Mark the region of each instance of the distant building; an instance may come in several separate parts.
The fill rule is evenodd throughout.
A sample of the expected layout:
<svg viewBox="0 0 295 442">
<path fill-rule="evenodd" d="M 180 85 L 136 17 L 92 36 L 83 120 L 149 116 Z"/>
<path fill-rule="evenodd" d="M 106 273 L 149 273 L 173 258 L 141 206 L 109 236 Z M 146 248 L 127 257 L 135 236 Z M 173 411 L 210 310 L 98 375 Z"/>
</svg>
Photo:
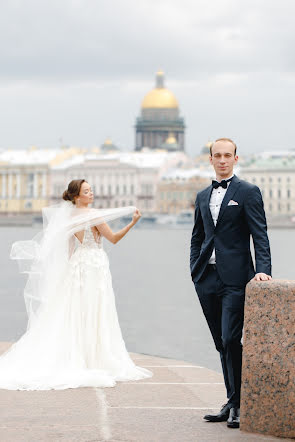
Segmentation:
<svg viewBox="0 0 295 442">
<path fill-rule="evenodd" d="M 269 216 L 283 217 L 295 215 L 295 151 L 265 152 L 254 156 L 246 162 L 240 170 L 239 176 L 244 179 L 257 185 L 261 190 L 263 197 L 266 214 Z"/>
<path fill-rule="evenodd" d="M 201 155 L 205 155 L 207 159 L 210 154 L 210 148 L 213 146 L 214 142 L 209 140 L 202 148 L 201 151 Z"/>
<path fill-rule="evenodd" d="M 146 150 L 141 152 L 120 152 L 106 155 L 91 153 L 76 156 L 52 168 L 51 173 L 51 188 L 50 192 L 52 201 L 56 201 L 60 200 L 61 196 L 67 185 L 72 179 L 83 178 L 87 180 L 91 185 L 93 189 L 95 198 L 93 206 L 99 208 L 119 207 L 133 205 L 137 207 L 144 212 L 154 212 L 156 208 L 157 184 L 161 177 L 169 168 L 178 166 L 188 159 L 182 152 L 169 153 L 164 151 L 150 151 Z"/>
<path fill-rule="evenodd" d="M 136 121 L 136 145 L 135 150 L 140 150 L 144 147 L 148 147 L 152 149 L 164 148 L 168 150 L 185 150 L 185 128 L 184 119 L 179 116 L 179 105 L 173 93 L 164 86 L 164 73 L 160 70 L 156 75 L 156 83 L 155 88 L 150 91 L 143 99 L 141 107 L 141 114 Z M 173 142 L 170 141 L 173 137 Z"/>
<path fill-rule="evenodd" d="M 41 156 L 39 150 L 34 147 L 27 150 L 8 150 L 0 152 L 0 213 L 10 214 L 25 213 L 38 213 L 49 201 L 48 188 L 49 190 L 49 171 L 50 163 L 58 154 L 58 150 L 43 150 Z"/>
<path fill-rule="evenodd" d="M 188 169 L 177 168 L 169 170 L 166 174 L 164 174 L 158 184 L 157 199 L 157 212 L 169 214 L 177 214 L 184 210 L 193 210 L 197 193 L 209 185 L 212 178 L 212 172 L 209 170 L 202 170 L 199 168 Z"/>
<path fill-rule="evenodd" d="M 5 214 L 36 214 L 41 212 L 42 208 L 50 204 L 51 200 L 51 188 L 52 168 L 70 158 L 83 153 L 83 150 L 76 148 L 48 149 L 39 149 L 34 147 L 24 150 L 3 150 L 0 154 L 0 213 Z"/>
<path fill-rule="evenodd" d="M 119 151 L 119 148 L 115 145 L 113 143 L 111 139 L 110 138 L 106 138 L 106 139 L 102 145 L 101 146 L 101 152 L 103 153 L 107 153 Z"/>
<path fill-rule="evenodd" d="M 157 184 L 161 177 L 168 169 L 179 166 L 187 161 L 186 155 L 181 152 L 169 152 L 162 150 L 153 151 L 146 149 L 140 152 L 120 152 L 112 149 L 107 153 L 102 154 L 99 148 L 89 150 L 77 148 L 51 149 L 42 149 L 33 148 L 26 150 L 8 150 L 0 152 L 0 213 L 7 214 L 39 213 L 44 206 L 61 201 L 63 193 L 71 180 L 84 177 L 91 185 L 95 194 L 94 207 L 98 208 L 119 207 L 132 205 L 136 206 L 144 212 L 153 212 L 156 208 Z"/>
</svg>

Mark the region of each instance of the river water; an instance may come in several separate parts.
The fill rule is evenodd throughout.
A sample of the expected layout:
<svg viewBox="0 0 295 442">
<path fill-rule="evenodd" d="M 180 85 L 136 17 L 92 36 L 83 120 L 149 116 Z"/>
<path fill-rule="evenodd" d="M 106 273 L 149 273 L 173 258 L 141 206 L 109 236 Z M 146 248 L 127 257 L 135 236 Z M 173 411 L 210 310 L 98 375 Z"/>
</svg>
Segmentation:
<svg viewBox="0 0 295 442">
<path fill-rule="evenodd" d="M 104 240 L 104 246 L 109 256 L 119 318 L 126 345 L 129 351 L 169 357 L 189 361 L 221 372 L 219 358 L 214 346 L 201 310 L 189 273 L 189 252 L 191 228 L 174 228 L 154 229 L 134 228 L 119 244 L 113 245 Z M 24 227 L 0 227 L 1 251 L 0 259 L 2 273 L 0 289 L 0 341 L 10 341 L 18 339 L 25 332 L 27 320 L 23 298 L 24 275 L 19 275 L 17 264 L 9 259 L 11 244 L 17 240 L 31 239 L 40 228 Z M 295 229 L 275 229 L 269 231 L 273 265 L 273 277 L 278 278 L 295 279 L 295 266 L 293 256 L 295 240 Z"/>
</svg>

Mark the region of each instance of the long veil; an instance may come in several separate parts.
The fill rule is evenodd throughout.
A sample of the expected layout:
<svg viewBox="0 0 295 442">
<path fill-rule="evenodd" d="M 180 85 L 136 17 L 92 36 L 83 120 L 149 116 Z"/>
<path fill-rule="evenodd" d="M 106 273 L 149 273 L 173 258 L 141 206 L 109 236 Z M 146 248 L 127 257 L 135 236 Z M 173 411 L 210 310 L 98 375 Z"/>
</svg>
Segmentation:
<svg viewBox="0 0 295 442">
<path fill-rule="evenodd" d="M 123 216 L 131 214 L 137 209 L 133 206 L 110 209 L 78 208 L 69 201 L 64 201 L 59 204 L 47 207 L 42 209 L 43 223 L 43 230 L 33 237 L 33 239 L 28 241 L 18 241 L 13 244 L 11 249 L 10 258 L 18 260 L 20 271 L 28 274 L 28 278 L 24 291 L 24 296 L 28 319 L 27 329 L 29 329 L 34 321 L 38 316 L 39 309 L 46 304 L 51 295 L 55 293 L 64 276 L 65 272 L 67 266 L 75 245 L 74 233 L 83 230 L 86 225 L 90 227 L 114 220 Z"/>
</svg>

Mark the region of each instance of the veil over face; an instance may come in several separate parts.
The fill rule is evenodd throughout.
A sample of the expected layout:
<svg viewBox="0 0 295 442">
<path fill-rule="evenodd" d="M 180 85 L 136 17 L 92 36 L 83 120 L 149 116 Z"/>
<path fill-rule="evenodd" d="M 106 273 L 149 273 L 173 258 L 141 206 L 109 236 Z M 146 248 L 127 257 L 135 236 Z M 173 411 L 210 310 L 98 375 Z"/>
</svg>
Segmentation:
<svg viewBox="0 0 295 442">
<path fill-rule="evenodd" d="M 110 209 L 78 208 L 69 201 L 64 201 L 58 204 L 43 208 L 42 212 L 43 220 L 43 230 L 33 237 L 32 240 L 24 241 L 18 241 L 13 244 L 11 249 L 10 258 L 18 260 L 20 271 L 28 274 L 28 278 L 24 291 L 24 296 L 26 308 L 28 315 L 28 330 L 31 326 L 33 322 L 37 317 L 39 308 L 44 305 L 61 284 L 70 258 L 75 246 L 75 241 L 74 234 L 79 231 L 84 230 L 87 225 L 91 227 L 120 218 L 120 217 L 132 214 L 136 209 L 134 206 L 130 206 Z"/>
</svg>

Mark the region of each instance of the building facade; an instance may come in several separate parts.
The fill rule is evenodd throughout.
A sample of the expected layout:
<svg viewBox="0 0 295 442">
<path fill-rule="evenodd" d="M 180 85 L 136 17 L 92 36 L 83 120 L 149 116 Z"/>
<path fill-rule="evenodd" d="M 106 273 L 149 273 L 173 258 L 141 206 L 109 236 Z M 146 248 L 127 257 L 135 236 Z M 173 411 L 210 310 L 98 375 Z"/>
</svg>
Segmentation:
<svg viewBox="0 0 295 442">
<path fill-rule="evenodd" d="M 174 167 L 188 160 L 184 153 L 180 152 L 171 153 L 163 151 L 144 151 L 142 152 L 121 152 L 105 155 L 90 153 L 72 158 L 52 168 L 51 173 L 50 187 L 51 201 L 54 202 L 60 200 L 62 194 L 69 182 L 73 179 L 82 178 L 87 180 L 91 185 L 94 192 L 94 201 L 93 206 L 97 208 L 123 207 L 132 205 L 138 207 L 144 214 L 156 211 L 157 197 L 157 185 L 161 177 L 169 168 Z"/>
<path fill-rule="evenodd" d="M 240 177 L 252 183 L 257 185 L 260 189 L 263 197 L 265 210 L 268 217 L 292 217 L 295 213 L 295 151 L 280 152 L 265 152 L 255 156 L 240 169 Z"/>
<path fill-rule="evenodd" d="M 0 213 L 9 215 L 18 214 L 39 214 L 43 207 L 47 206 L 52 201 L 51 192 L 52 167 L 57 165 L 72 157 L 75 157 L 81 150 L 76 148 L 62 149 L 38 149 L 33 147 L 26 150 L 8 150 L 0 152 Z"/>
<path fill-rule="evenodd" d="M 211 182 L 211 171 L 209 170 L 205 171 L 198 168 L 194 168 L 190 169 L 171 169 L 168 173 L 164 174 L 158 184 L 157 199 L 157 212 L 167 214 L 177 214 L 185 210 L 193 210 L 195 206 L 195 201 L 197 193 L 207 187 Z"/>
<path fill-rule="evenodd" d="M 38 213 L 43 207 L 47 205 L 49 201 L 48 197 L 49 181 L 49 161 L 56 156 L 56 151 L 44 152 L 41 157 L 37 149 L 32 148 L 27 151 L 15 151 L 9 150 L 0 153 L 0 213 L 5 214 L 32 213 Z"/>
</svg>

